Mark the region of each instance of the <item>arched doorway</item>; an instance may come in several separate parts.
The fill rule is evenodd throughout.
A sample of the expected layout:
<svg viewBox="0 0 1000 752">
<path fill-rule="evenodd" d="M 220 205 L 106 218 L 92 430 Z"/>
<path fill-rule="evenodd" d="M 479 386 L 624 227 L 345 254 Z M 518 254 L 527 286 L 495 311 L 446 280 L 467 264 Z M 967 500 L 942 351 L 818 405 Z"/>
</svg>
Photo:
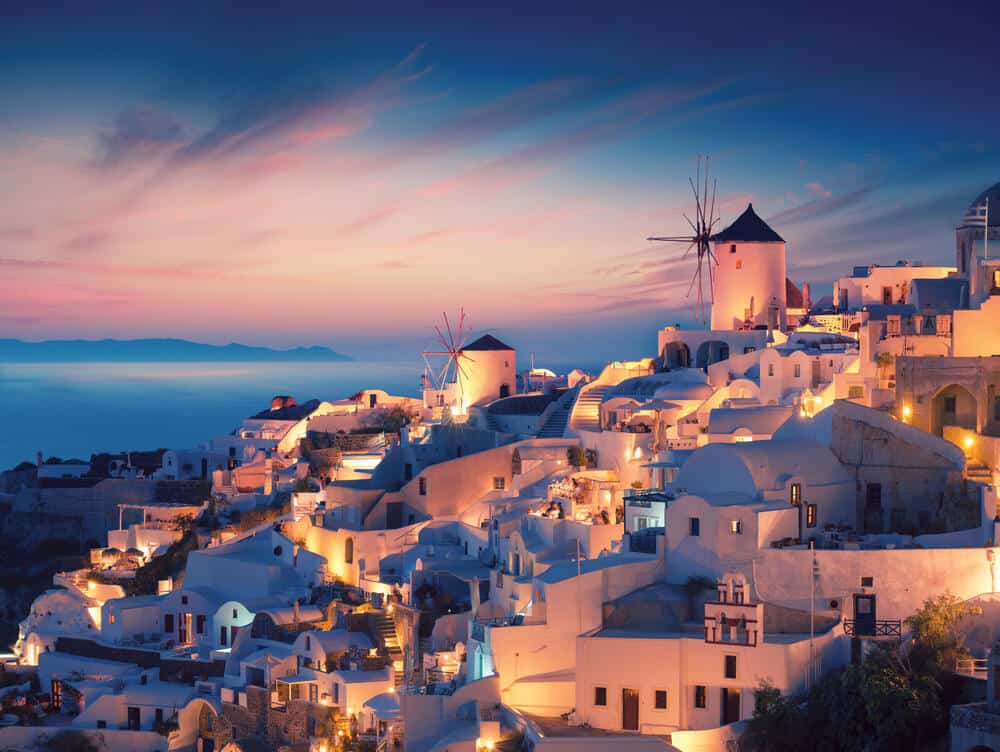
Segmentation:
<svg viewBox="0 0 1000 752">
<path fill-rule="evenodd" d="M 689 348 L 684 342 L 669 342 L 664 348 L 662 355 L 663 365 L 666 370 L 670 370 L 690 367 L 691 357 Z"/>
<path fill-rule="evenodd" d="M 978 406 L 976 399 L 969 390 L 959 384 L 951 384 L 939 390 L 932 400 L 931 410 L 932 418 L 932 433 L 942 437 L 945 426 L 955 426 L 976 431 Z"/>
<path fill-rule="evenodd" d="M 705 370 L 711 365 L 729 358 L 729 346 L 726 342 L 718 340 L 710 340 L 701 344 L 697 350 L 696 363 L 696 367 Z"/>
</svg>

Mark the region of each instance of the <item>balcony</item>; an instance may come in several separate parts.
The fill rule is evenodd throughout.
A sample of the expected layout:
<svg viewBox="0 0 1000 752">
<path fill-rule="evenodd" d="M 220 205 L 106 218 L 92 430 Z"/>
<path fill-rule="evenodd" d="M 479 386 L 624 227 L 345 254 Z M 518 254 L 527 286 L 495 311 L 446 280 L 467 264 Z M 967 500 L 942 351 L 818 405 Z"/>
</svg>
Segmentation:
<svg viewBox="0 0 1000 752">
<path fill-rule="evenodd" d="M 655 503 L 660 503 L 667 504 L 676 498 L 675 494 L 664 489 L 633 489 L 629 488 L 624 490 L 624 500 L 626 504 L 631 507 L 642 508 L 649 508 Z"/>
<path fill-rule="evenodd" d="M 844 619 L 844 634 L 855 637 L 865 637 L 879 639 L 901 639 L 901 620 L 877 620 L 873 622 L 869 620 Z"/>
</svg>

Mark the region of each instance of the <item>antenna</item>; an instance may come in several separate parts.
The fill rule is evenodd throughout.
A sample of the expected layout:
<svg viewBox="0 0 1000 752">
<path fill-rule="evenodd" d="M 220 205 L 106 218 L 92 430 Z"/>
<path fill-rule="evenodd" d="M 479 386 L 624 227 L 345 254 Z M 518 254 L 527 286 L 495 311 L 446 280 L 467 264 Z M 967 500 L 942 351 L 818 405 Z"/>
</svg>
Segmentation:
<svg viewBox="0 0 1000 752">
<path fill-rule="evenodd" d="M 696 177 L 688 180 L 695 202 L 694 220 L 683 214 L 693 234 L 681 236 L 660 236 L 648 237 L 647 241 L 688 244 L 681 258 L 686 258 L 692 249 L 696 249 L 697 265 L 686 295 L 690 297 L 692 291 L 697 285 L 696 321 L 706 321 L 705 274 L 704 269 L 707 264 L 708 302 L 710 306 L 714 293 L 714 266 L 719 265 L 711 246 L 711 238 L 716 224 L 720 221 L 715 212 L 717 181 L 712 182 L 711 196 L 709 198 L 709 156 L 705 157 L 704 178 L 701 173 L 701 154 L 697 158 Z"/>
</svg>

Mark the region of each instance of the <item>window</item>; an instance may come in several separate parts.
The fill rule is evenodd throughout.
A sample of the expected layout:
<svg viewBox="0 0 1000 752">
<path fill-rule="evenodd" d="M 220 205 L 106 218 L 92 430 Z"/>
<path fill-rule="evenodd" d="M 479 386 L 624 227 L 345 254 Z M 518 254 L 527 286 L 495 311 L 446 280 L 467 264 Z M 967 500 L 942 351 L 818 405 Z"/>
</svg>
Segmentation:
<svg viewBox="0 0 1000 752">
<path fill-rule="evenodd" d="M 333 693 L 333 700 L 334 704 L 339 704 L 339 683 L 335 681 L 332 685 Z"/>
<path fill-rule="evenodd" d="M 202 614 L 198 614 L 196 617 L 196 624 L 195 628 L 197 634 L 204 634 L 205 628 L 205 621 L 206 617 Z"/>
<path fill-rule="evenodd" d="M 742 261 L 743 260 L 739 259 L 736 262 L 736 266 L 734 267 L 738 270 L 742 269 Z"/>
<path fill-rule="evenodd" d="M 806 504 L 806 527 L 811 528 L 816 527 L 817 521 L 817 504 Z"/>
<path fill-rule="evenodd" d="M 700 536 L 700 518 L 694 517 L 689 518 L 689 536 Z"/>
<path fill-rule="evenodd" d="M 155 711 L 154 722 L 157 724 L 161 724 L 163 721 L 163 708 L 156 708 Z"/>
<path fill-rule="evenodd" d="M 496 587 L 502 589 L 503 587 L 503 572 L 499 570 L 496 573 Z"/>
<path fill-rule="evenodd" d="M 744 355 L 755 351 L 756 349 L 755 347 L 751 346 L 747 346 L 743 348 Z"/>
<path fill-rule="evenodd" d="M 852 400 L 861 399 L 865 399 L 865 389 L 863 385 L 850 385 L 848 388 L 848 399 Z"/>
<path fill-rule="evenodd" d="M 311 648 L 311 637 L 308 635 L 306 635 L 305 640 L 305 650 L 310 652 Z"/>
<path fill-rule="evenodd" d="M 228 633 L 226 625 L 220 625 L 220 637 L 219 641 L 221 646 L 227 646 L 227 639 Z"/>
<path fill-rule="evenodd" d="M 801 483 L 792 483 L 790 487 L 790 503 L 793 505 L 799 505 L 801 502 Z"/>
<path fill-rule="evenodd" d="M 655 690 L 654 695 L 654 708 L 657 710 L 667 710 L 667 690 Z"/>
<path fill-rule="evenodd" d="M 861 587 L 865 588 L 869 588 L 873 587 L 873 576 L 861 576 Z"/>
<path fill-rule="evenodd" d="M 234 619 L 238 618 L 238 609 L 233 607 L 232 612 L 232 618 Z"/>
<path fill-rule="evenodd" d="M 164 615 L 164 631 L 170 633 L 174 632 L 174 615 L 169 613 Z"/>
<path fill-rule="evenodd" d="M 886 305 L 892 304 L 892 287 L 882 287 L 882 303 Z"/>
<path fill-rule="evenodd" d="M 127 728 L 130 730 L 140 730 L 141 726 L 141 711 L 139 707 L 127 707 Z"/>
<path fill-rule="evenodd" d="M 607 687 L 595 687 L 594 706 L 607 706 Z"/>
<path fill-rule="evenodd" d="M 53 679 L 51 683 L 51 707 L 57 710 L 62 707 L 62 685 L 61 680 Z"/>
<path fill-rule="evenodd" d="M 354 541 L 352 537 L 348 537 L 345 541 L 344 559 L 345 563 L 349 564 L 353 564 L 354 554 Z"/>
<path fill-rule="evenodd" d="M 181 601 L 182 605 L 187 605 L 188 603 L 188 596 L 186 595 L 182 595 L 181 597 Z"/>
<path fill-rule="evenodd" d="M 994 397 L 994 411 L 993 409 L 994 415 L 994 421 L 1000 421 L 1000 398 Z"/>
<path fill-rule="evenodd" d="M 109 609 L 109 616 L 108 620 L 111 625 L 115 624 L 115 615 L 113 611 Z"/>
<path fill-rule="evenodd" d="M 799 364 L 795 364 L 793 369 L 794 373 L 794 378 L 798 379 L 799 378 L 801 377 L 801 365 Z"/>
<path fill-rule="evenodd" d="M 427 482 L 425 477 L 420 477 L 418 480 L 418 489 L 419 495 L 426 495 L 427 491 Z"/>
<path fill-rule="evenodd" d="M 106 729 L 107 727 L 107 721 L 105 720 L 97 720 L 96 723 L 96 728 L 99 729 Z"/>
<path fill-rule="evenodd" d="M 735 245 L 737 244 L 731 244 L 730 249 L 730 253 L 736 253 L 737 246 Z"/>
<path fill-rule="evenodd" d="M 705 685 L 695 685 L 695 708 L 703 709 L 707 707 L 707 689 Z"/>
<path fill-rule="evenodd" d="M 501 476 L 493 477 L 493 486 L 494 490 L 505 490 L 505 478 Z"/>
<path fill-rule="evenodd" d="M 730 520 L 730 533 L 736 535 L 742 534 L 742 520 Z"/>
<path fill-rule="evenodd" d="M 735 679 L 737 676 L 736 655 L 726 655 L 724 658 L 724 676 L 728 679 Z"/>
<path fill-rule="evenodd" d="M 768 370 L 767 374 L 770 378 L 774 376 L 774 364 L 772 363 L 773 364 L 768 364 Z"/>
</svg>

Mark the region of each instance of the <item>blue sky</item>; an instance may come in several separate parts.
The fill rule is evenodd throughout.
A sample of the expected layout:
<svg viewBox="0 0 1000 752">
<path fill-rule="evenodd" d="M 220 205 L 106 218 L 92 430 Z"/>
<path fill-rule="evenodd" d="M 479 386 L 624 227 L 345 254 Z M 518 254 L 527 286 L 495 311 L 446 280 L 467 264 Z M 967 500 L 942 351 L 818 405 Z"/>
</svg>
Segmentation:
<svg viewBox="0 0 1000 752">
<path fill-rule="evenodd" d="M 995 92 L 997 10 L 986 3 L 923 10 L 913 6 L 694 4 L 669 8 L 664 4 L 435 5 L 295 5 L 258 11 L 246 3 L 123 5 L 6 4 L 0 36 L 0 331 L 23 338 L 163 336 L 276 345 L 326 344 L 367 357 L 419 352 L 441 312 L 465 306 L 473 323 L 551 359 L 629 357 L 653 352 L 658 325 L 691 320 L 690 265 L 643 241 L 647 235 L 681 232 L 691 202 L 685 184 L 699 154 L 711 154 L 725 222 L 752 203 L 789 242 L 789 275 L 821 292 L 854 265 L 908 258 L 941 264 L 953 260 L 953 228 L 970 199 L 1000 176 L 995 134 L 1000 108 Z"/>
</svg>

